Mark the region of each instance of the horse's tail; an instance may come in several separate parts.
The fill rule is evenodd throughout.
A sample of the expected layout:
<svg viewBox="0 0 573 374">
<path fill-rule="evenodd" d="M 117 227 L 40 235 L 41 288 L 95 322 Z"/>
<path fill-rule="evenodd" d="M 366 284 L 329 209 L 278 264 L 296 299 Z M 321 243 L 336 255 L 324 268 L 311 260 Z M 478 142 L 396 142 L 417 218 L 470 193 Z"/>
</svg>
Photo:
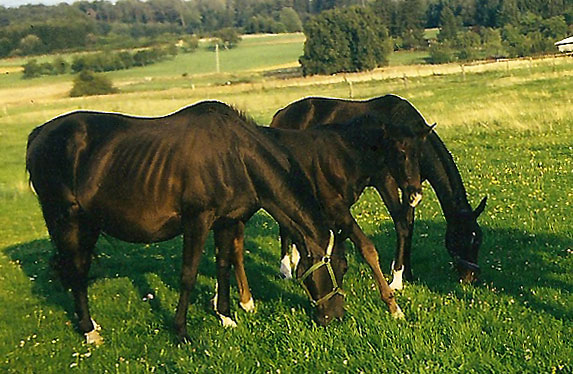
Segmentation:
<svg viewBox="0 0 573 374">
<path fill-rule="evenodd" d="M 28 176 L 28 184 L 32 191 L 37 195 L 37 193 L 31 181 L 31 174 L 30 170 L 31 168 L 30 149 L 33 142 L 38 137 L 44 126 L 45 125 L 40 125 L 32 130 L 28 137 L 26 148 L 26 159 L 25 166 L 26 172 Z"/>
<path fill-rule="evenodd" d="M 52 120 L 35 129 L 29 134 L 26 153 L 26 169 L 29 175 L 29 182 L 32 188 L 40 198 L 41 202 L 47 200 L 54 201 L 60 199 L 71 201 L 75 200 L 76 178 L 80 155 L 85 145 L 84 139 L 85 135 L 85 129 L 80 118 L 69 116 L 64 116 Z"/>
</svg>

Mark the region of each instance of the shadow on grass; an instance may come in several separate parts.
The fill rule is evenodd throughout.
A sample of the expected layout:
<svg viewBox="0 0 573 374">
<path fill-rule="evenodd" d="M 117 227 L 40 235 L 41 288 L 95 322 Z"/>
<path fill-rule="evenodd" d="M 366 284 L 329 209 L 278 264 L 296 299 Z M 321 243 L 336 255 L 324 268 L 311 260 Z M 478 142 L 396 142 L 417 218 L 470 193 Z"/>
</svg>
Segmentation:
<svg viewBox="0 0 573 374">
<path fill-rule="evenodd" d="M 479 280 L 473 287 L 494 289 L 501 294 L 512 296 L 516 302 L 535 311 L 549 314 L 557 319 L 566 320 L 573 318 L 573 310 L 553 301 L 538 289 L 551 289 L 559 293 L 564 292 L 569 293 L 572 286 L 571 269 L 567 257 L 571 246 L 572 238 L 550 234 L 532 234 L 514 229 L 494 229 L 482 226 L 484 233 L 484 242 L 480 250 L 479 263 L 482 271 Z M 470 290 L 458 285 L 458 275 L 453 266 L 452 260 L 444 245 L 445 223 L 419 220 L 415 224 L 412 254 L 412 269 L 414 277 L 414 283 L 424 285 L 432 291 L 442 294 L 452 294 L 459 299 L 470 299 L 476 296 Z M 389 222 L 383 232 L 392 232 L 392 236 L 379 234 L 372 238 L 379 251 L 381 263 L 386 274 L 390 273 L 390 265 L 393 259 L 395 247 L 395 235 Z"/>
<path fill-rule="evenodd" d="M 499 292 L 512 296 L 516 301 L 533 310 L 549 314 L 558 319 L 566 320 L 572 318 L 572 310 L 531 293 L 532 289 L 547 288 L 560 292 L 569 292 L 571 285 L 566 255 L 572 239 L 549 234 L 533 235 L 515 230 L 503 229 L 491 229 L 484 227 L 484 240 L 479 261 L 482 267 L 481 282 L 476 287 L 496 288 Z M 147 275 L 154 274 L 168 287 L 178 291 L 181 260 L 181 238 L 150 245 L 134 245 L 103 236 L 96 245 L 98 254 L 90 272 L 90 279 L 110 279 L 122 277 L 129 278 L 142 298 L 154 288 L 149 284 Z M 309 313 L 312 309 L 303 293 L 293 293 L 285 290 L 278 281 L 279 258 L 278 229 L 272 218 L 262 214 L 256 214 L 247 225 L 245 247 L 250 251 L 245 256 L 245 266 L 255 300 L 269 302 L 281 300 L 286 305 L 302 305 Z M 422 284 L 434 292 L 442 294 L 451 294 L 460 299 L 468 299 L 474 296 L 457 285 L 457 275 L 451 265 L 451 260 L 443 244 L 445 224 L 438 221 L 417 221 L 413 240 L 412 266 L 416 284 Z M 38 240 L 7 248 L 3 250 L 12 260 L 18 262 L 27 276 L 33 281 L 33 292 L 47 301 L 60 307 L 67 312 L 71 320 L 75 320 L 71 295 L 61 287 L 49 264 L 54 249 L 48 240 Z M 395 248 L 395 235 L 390 221 L 383 223 L 380 232 L 372 238 L 380 253 L 380 260 L 387 275 Z M 211 310 L 211 300 L 214 289 L 198 282 L 192 294 L 192 303 L 205 310 Z M 200 268 L 200 274 L 215 280 L 215 267 L 213 241 L 211 236 L 206 245 Z M 367 266 L 354 249 L 348 249 L 351 265 L 346 276 L 347 280 L 357 277 L 357 266 Z M 150 303 L 154 312 L 160 314 L 166 326 L 172 326 L 173 313 L 155 301 Z M 261 239 L 275 242 L 271 249 L 258 247 Z M 378 297 L 377 291 L 365 296 L 374 298 Z M 232 294 L 237 292 L 233 287 Z"/>
<path fill-rule="evenodd" d="M 130 280 L 140 297 L 144 298 L 154 289 L 149 280 L 150 273 L 156 275 L 166 287 L 179 292 L 182 244 L 182 236 L 161 243 L 145 244 L 133 244 L 121 241 L 106 235 L 100 235 L 89 275 L 90 283 L 95 280 L 125 278 Z M 274 253 L 266 249 L 252 250 L 261 246 L 252 240 L 255 235 L 259 237 L 278 238 L 278 228 L 271 218 L 262 214 L 257 214 L 249 222 L 246 229 L 245 248 L 250 252 L 245 255 L 245 265 L 251 289 L 257 300 L 267 301 L 278 300 L 293 305 L 308 302 L 303 296 L 287 291 L 277 283 L 280 248 L 277 241 Z M 71 293 L 61 286 L 56 272 L 52 269 L 50 262 L 55 251 L 53 244 L 47 238 L 9 247 L 3 250 L 12 261 L 18 262 L 26 275 L 32 282 L 32 292 L 46 301 L 63 309 L 72 321 L 76 320 Z M 216 269 L 213 239 L 211 234 L 206 243 L 198 274 L 211 280 L 208 284 L 197 282 L 192 293 L 191 304 L 206 311 L 212 311 L 212 300 L 215 290 L 212 285 L 216 279 Z M 160 316 L 164 324 L 170 328 L 173 324 L 174 312 L 169 310 L 156 299 L 148 301 L 152 310 Z M 231 295 L 235 300 L 236 287 L 232 286 Z M 235 282 L 233 275 L 231 281 Z"/>
</svg>

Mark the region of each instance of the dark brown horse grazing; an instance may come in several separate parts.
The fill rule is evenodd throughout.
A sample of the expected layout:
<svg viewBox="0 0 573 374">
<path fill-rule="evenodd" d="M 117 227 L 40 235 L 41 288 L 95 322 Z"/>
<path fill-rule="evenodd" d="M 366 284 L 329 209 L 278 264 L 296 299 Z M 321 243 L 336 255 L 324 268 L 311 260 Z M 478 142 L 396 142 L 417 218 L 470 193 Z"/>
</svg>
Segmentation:
<svg viewBox="0 0 573 374">
<path fill-rule="evenodd" d="M 342 242 L 347 238 L 351 239 L 360 250 L 373 272 L 382 298 L 395 318 L 402 318 L 403 314 L 394 298 L 394 294 L 387 283 L 381 270 L 377 252 L 373 244 L 362 231 L 350 213 L 350 209 L 367 185 L 371 185 L 373 180 L 377 180 L 381 170 L 389 172 L 400 187 L 409 197 L 408 201 L 414 206 L 421 198 L 421 183 L 418 158 L 423 141 L 433 128 L 429 126 L 415 132 L 408 128 L 391 126 L 375 116 L 368 115 L 355 118 L 346 123 L 324 126 L 303 130 L 288 130 L 260 127 L 259 131 L 270 137 L 285 148 L 296 160 L 311 183 L 313 191 L 324 208 L 328 218 L 333 221 L 337 230 L 336 240 L 339 245 L 335 246 L 335 256 L 344 257 Z M 252 300 L 242 262 L 238 260 L 235 264 L 241 302 Z M 281 225 L 282 248 L 284 252 L 293 240 L 287 229 Z M 324 325 L 341 316 L 328 313 L 320 313 L 317 322 Z M 240 253 L 242 248 L 242 226 L 237 229 L 235 253 Z M 303 273 L 309 266 L 304 266 L 302 270 L 297 267 L 298 277 L 304 277 Z M 228 290 L 224 289 L 224 297 L 228 299 Z M 317 302 L 319 310 L 322 304 Z M 219 291 L 223 289 L 219 284 Z"/>
<path fill-rule="evenodd" d="M 420 172 L 423 180 L 428 180 L 435 191 L 442 207 L 447 223 L 445 245 L 455 262 L 461 280 L 471 282 L 477 279 L 480 270 L 478 264 L 478 252 L 482 242 L 482 232 L 476 220 L 484 209 L 487 198 L 483 198 L 475 211 L 470 206 L 461 177 L 451 155 L 437 134 L 432 132 L 423 146 L 420 161 Z M 365 114 L 374 114 L 382 118 L 384 123 L 405 127 L 416 131 L 427 127 L 426 122 L 421 114 L 406 100 L 394 95 L 387 95 L 364 101 L 355 101 L 329 98 L 311 97 L 292 103 L 276 113 L 270 125 L 271 127 L 290 129 L 303 129 L 313 126 L 346 121 Z M 408 281 L 412 279 L 410 256 L 414 216 L 414 208 L 406 201 L 400 201 L 397 184 L 390 174 L 381 171 L 380 178 L 372 180 L 372 184 L 378 191 L 388 208 L 394 222 L 397 233 L 397 248 L 393 266 L 394 280 L 390 286 L 394 289 L 402 289 L 402 271 Z"/>
<path fill-rule="evenodd" d="M 245 221 L 263 206 L 289 233 L 301 247 L 305 260 L 300 265 L 307 269 L 324 258 L 329 240 L 329 224 L 297 164 L 271 140 L 233 109 L 220 102 L 201 102 L 164 117 L 150 118 L 133 117 L 117 114 L 79 111 L 58 117 L 33 130 L 28 139 L 26 165 L 32 186 L 37 193 L 51 238 L 57 249 L 56 261 L 62 283 L 72 290 L 80 329 L 91 343 L 103 342 L 88 309 L 87 278 L 95 244 L 101 231 L 125 241 L 145 243 L 163 241 L 183 233 L 183 249 L 180 297 L 175 317 L 175 328 L 180 339 L 187 341 L 186 317 L 190 293 L 195 283 L 201 254 L 209 229 L 214 228 L 217 243 L 225 240 L 237 220 Z M 312 299 L 319 300 L 330 294 L 335 280 L 337 285 L 342 285 L 342 261 L 332 261 L 337 277 L 333 280 L 325 267 L 304 281 Z M 322 312 L 327 313 L 343 309 L 343 297 L 337 292 L 324 301 Z M 229 258 L 224 251 L 217 256 L 219 284 L 227 278 L 220 269 L 226 269 Z"/>
</svg>

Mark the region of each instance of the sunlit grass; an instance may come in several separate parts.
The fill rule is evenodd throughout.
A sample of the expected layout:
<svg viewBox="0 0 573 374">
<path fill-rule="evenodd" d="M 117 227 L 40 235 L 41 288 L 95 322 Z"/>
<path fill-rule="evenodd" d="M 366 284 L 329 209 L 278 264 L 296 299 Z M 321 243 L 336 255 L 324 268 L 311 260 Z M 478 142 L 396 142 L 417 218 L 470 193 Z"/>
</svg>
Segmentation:
<svg viewBox="0 0 573 374">
<path fill-rule="evenodd" d="M 573 193 L 570 186 L 573 179 L 572 62 L 560 60 L 554 67 L 551 61 L 512 69 L 475 73 L 385 78 L 353 83 L 353 98 L 366 98 L 394 92 L 412 101 L 429 122 L 438 122 L 438 131 L 456 160 L 473 207 L 487 194 L 488 206 L 480 218 L 485 240 L 481 252 L 482 284 L 467 287 L 458 284 L 443 243 L 445 224 L 436 196 L 427 184 L 414 229 L 412 262 L 416 280 L 398 294 L 398 302 L 406 314 L 406 321 L 394 321 L 379 298 L 368 266 L 353 249 L 349 250 L 350 269 L 345 279 L 348 312 L 344 320 L 323 330 L 311 321 L 312 310 L 302 290 L 296 284 L 278 279 L 279 249 L 277 225 L 265 214 L 257 214 L 247 227 L 246 266 L 258 311 L 249 315 L 238 310 L 236 288 L 232 290 L 238 329 L 224 330 L 210 309 L 210 300 L 215 282 L 213 239 L 208 241 L 188 318 L 193 342 L 183 347 L 176 343 L 172 323 L 178 292 L 181 239 L 146 246 L 101 239 L 91 274 L 90 301 L 94 317 L 103 327 L 104 346 L 96 349 L 85 345 L 75 329 L 71 296 L 54 281 L 48 264 L 52 251 L 38 205 L 27 187 L 24 162 L 26 136 L 32 128 L 61 113 L 79 108 L 118 111 L 140 115 L 163 115 L 199 100 L 215 99 L 236 105 L 266 125 L 278 108 L 307 95 L 350 97 L 349 84 L 342 82 L 327 83 L 324 76 L 287 82 L 270 80 L 220 86 L 198 84 L 194 89 L 180 83 L 179 71 L 156 72 L 156 81 L 144 82 L 145 72 L 115 80 L 143 79 L 143 84 L 132 91 L 115 95 L 70 99 L 65 96 L 67 82 L 51 78 L 27 81 L 11 92 L 0 77 L 0 275 L 0 371 L 9 373 L 102 372 L 170 373 L 177 372 L 279 372 L 482 373 L 569 373 L 572 369 L 572 242 Z M 353 209 L 356 219 L 378 247 L 384 272 L 388 270 L 394 253 L 395 232 L 386 210 L 375 192 L 369 188 Z M 155 296 L 153 300 L 143 300 L 149 292 Z"/>
</svg>

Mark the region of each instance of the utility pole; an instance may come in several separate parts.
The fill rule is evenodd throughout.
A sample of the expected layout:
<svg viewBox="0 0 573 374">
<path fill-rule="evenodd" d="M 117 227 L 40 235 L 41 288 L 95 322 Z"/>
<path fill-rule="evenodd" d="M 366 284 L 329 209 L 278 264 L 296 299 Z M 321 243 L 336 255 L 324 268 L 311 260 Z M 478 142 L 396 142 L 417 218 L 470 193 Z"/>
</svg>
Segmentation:
<svg viewBox="0 0 573 374">
<path fill-rule="evenodd" d="M 216 72 L 219 73 L 220 73 L 220 68 L 219 51 L 219 47 L 218 43 L 215 44 L 215 48 L 216 66 Z"/>
</svg>

